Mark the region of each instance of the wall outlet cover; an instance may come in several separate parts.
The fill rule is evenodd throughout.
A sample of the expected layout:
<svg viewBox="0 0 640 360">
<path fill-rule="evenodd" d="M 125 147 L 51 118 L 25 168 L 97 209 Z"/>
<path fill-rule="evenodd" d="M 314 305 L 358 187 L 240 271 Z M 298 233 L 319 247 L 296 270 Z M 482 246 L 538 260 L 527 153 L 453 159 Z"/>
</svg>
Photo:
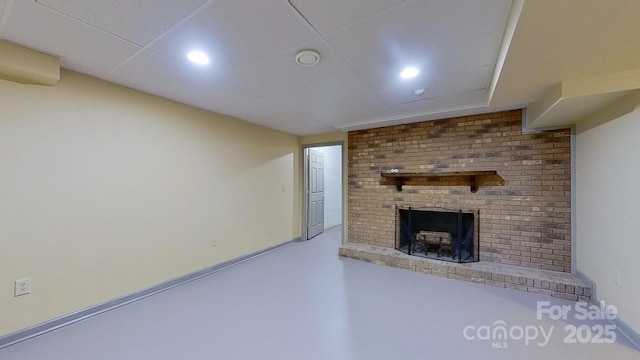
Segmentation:
<svg viewBox="0 0 640 360">
<path fill-rule="evenodd" d="M 32 278 L 26 278 L 24 279 L 16 280 L 15 283 L 14 292 L 14 296 L 18 296 L 25 295 L 31 293 L 32 286 L 31 279 Z"/>
</svg>

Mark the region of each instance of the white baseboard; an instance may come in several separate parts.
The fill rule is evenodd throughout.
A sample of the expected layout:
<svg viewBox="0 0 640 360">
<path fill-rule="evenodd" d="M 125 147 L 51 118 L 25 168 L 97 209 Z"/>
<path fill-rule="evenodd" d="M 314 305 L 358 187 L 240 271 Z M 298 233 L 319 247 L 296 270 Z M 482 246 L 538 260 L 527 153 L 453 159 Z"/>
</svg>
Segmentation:
<svg viewBox="0 0 640 360">
<path fill-rule="evenodd" d="M 617 331 L 622 335 L 638 350 L 640 350 L 640 334 L 637 332 L 618 317 L 613 320 L 609 320 L 611 324 L 615 326 Z M 591 287 L 592 291 L 591 302 L 595 305 L 599 305 L 600 301 L 598 300 L 597 295 L 596 282 L 591 279 L 585 274 L 578 270 L 575 270 L 573 275 L 577 277 Z"/>
<path fill-rule="evenodd" d="M 218 264 L 153 286 L 122 297 L 117 298 L 52 320 L 0 337 L 0 349 L 35 337 L 82 320 L 114 309 L 142 299 L 208 275 L 229 267 L 236 265 L 272 251 L 276 250 L 299 240 L 299 237 L 281 244 L 270 247 L 266 249 Z"/>
</svg>

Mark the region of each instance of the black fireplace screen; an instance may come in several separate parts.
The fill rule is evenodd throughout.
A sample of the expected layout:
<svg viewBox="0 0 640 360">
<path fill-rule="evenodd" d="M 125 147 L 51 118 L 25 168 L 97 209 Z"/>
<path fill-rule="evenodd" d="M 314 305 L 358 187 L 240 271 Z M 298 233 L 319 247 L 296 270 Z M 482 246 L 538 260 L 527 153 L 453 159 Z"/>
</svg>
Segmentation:
<svg viewBox="0 0 640 360">
<path fill-rule="evenodd" d="M 410 255 L 455 262 L 470 262 L 479 261 L 478 227 L 479 217 L 479 211 L 446 209 L 442 208 L 425 207 L 421 208 L 413 207 L 396 206 L 396 236 L 395 245 L 396 249 Z"/>
</svg>

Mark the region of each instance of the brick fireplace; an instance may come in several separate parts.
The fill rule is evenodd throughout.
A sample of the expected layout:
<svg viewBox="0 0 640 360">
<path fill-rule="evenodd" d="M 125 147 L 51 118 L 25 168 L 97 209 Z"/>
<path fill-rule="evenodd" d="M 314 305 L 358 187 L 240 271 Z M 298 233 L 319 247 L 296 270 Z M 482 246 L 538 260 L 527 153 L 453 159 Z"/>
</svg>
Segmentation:
<svg viewBox="0 0 640 360">
<path fill-rule="evenodd" d="M 528 290 L 531 279 L 531 290 L 546 290 L 552 295 L 559 292 L 560 282 L 553 282 L 553 276 L 570 279 L 571 264 L 571 130 L 567 129 L 528 134 L 522 134 L 522 111 L 515 110 L 349 132 L 348 138 L 348 179 L 349 235 L 347 244 L 341 249 L 341 255 L 380 263 L 380 252 L 393 253 L 396 235 L 396 208 L 401 207 L 428 207 L 454 209 L 471 209 L 478 212 L 479 256 L 480 264 L 458 270 L 460 265 L 447 265 L 432 261 L 424 266 L 424 270 L 449 268 L 454 273 L 478 270 L 478 278 L 487 283 L 502 277 L 501 283 Z M 522 270 L 514 281 L 504 281 L 504 277 L 482 272 L 488 266 L 492 269 L 504 268 L 508 274 L 521 268 L 537 276 L 528 277 Z M 563 297 L 574 299 L 587 296 L 583 283 L 575 282 L 574 286 L 582 287 Z M 368 260 L 364 255 L 351 256 L 363 246 L 376 250 Z M 533 286 L 539 274 L 558 286 Z M 406 264 L 419 272 L 410 257 Z"/>
</svg>

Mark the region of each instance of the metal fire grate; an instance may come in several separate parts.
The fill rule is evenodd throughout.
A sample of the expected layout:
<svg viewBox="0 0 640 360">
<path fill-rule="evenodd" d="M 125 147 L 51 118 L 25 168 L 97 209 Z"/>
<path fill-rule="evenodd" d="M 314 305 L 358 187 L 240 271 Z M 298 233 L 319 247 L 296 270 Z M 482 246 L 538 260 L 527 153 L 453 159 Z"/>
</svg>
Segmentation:
<svg viewBox="0 0 640 360">
<path fill-rule="evenodd" d="M 457 210 L 435 207 L 418 207 L 396 206 L 396 231 L 395 248 L 400 251 L 411 255 L 461 263 L 479 261 L 479 235 L 478 231 L 479 215 L 479 210 Z"/>
</svg>

